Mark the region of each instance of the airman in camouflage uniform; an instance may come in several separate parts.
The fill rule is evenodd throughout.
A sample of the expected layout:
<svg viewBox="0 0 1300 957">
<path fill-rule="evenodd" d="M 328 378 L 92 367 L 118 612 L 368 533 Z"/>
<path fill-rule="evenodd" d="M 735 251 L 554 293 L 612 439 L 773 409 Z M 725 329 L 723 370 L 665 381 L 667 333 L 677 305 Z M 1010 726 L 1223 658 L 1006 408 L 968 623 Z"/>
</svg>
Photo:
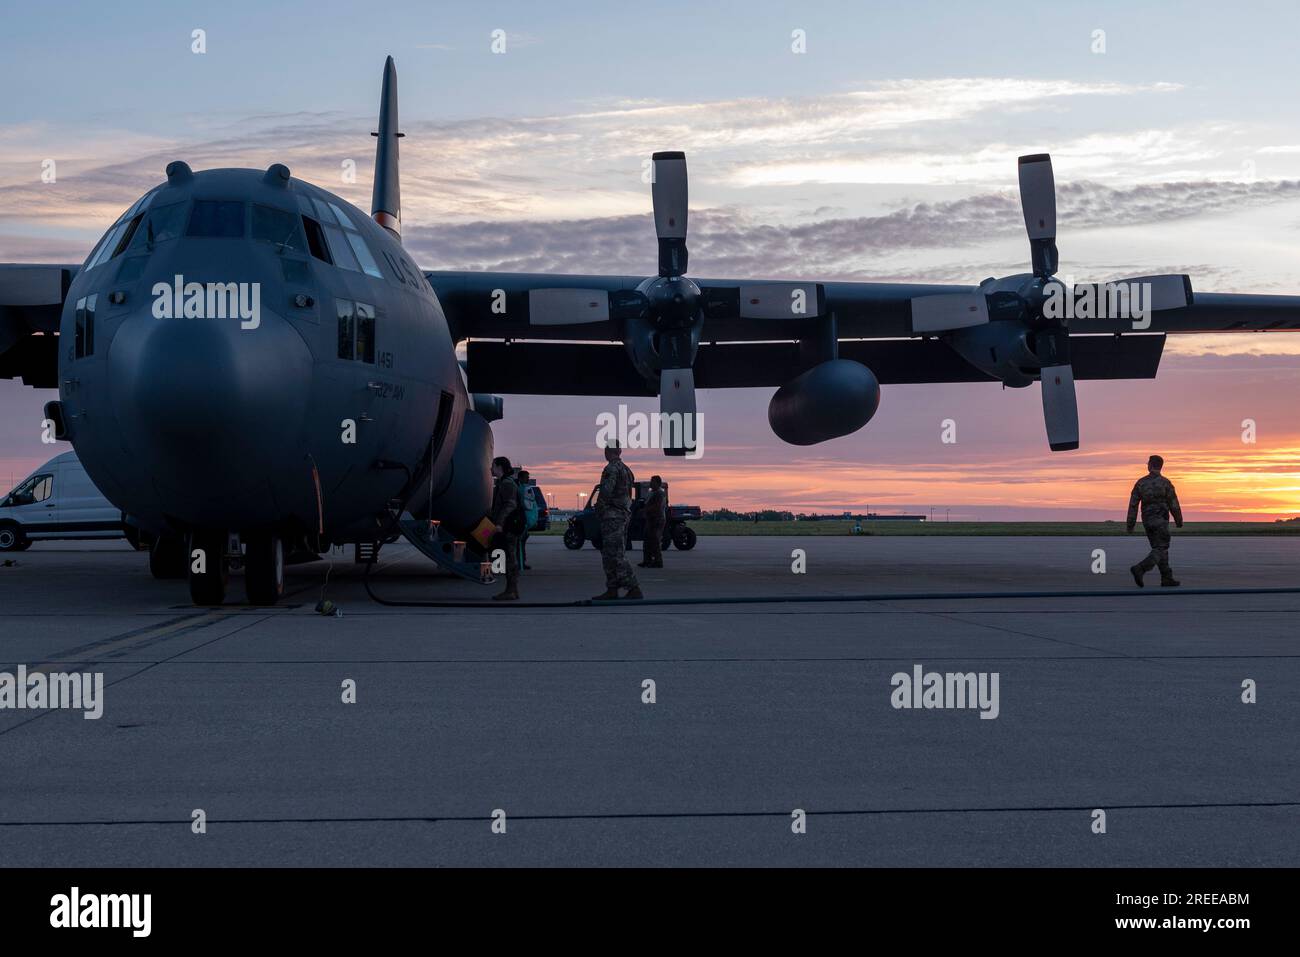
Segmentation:
<svg viewBox="0 0 1300 957">
<path fill-rule="evenodd" d="M 643 560 L 637 567 L 663 568 L 662 549 L 662 538 L 667 519 L 666 496 L 660 476 L 656 475 L 650 479 L 650 489 L 644 505 L 643 518 L 644 523 Z"/>
<path fill-rule="evenodd" d="M 1131 567 L 1131 572 L 1138 586 L 1143 588 L 1143 573 L 1158 566 L 1161 574 L 1161 586 L 1172 587 L 1180 584 L 1173 576 L 1169 561 L 1170 534 L 1168 522 L 1172 515 L 1177 527 L 1183 527 L 1183 517 L 1173 484 L 1161 474 L 1164 458 L 1153 454 L 1148 461 L 1149 473 L 1136 482 L 1131 493 L 1126 526 L 1130 533 L 1134 529 L 1140 503 L 1144 528 L 1152 550 L 1140 563 Z"/>
<path fill-rule="evenodd" d="M 627 588 L 624 598 L 639 599 L 643 596 L 632 568 L 625 556 L 625 548 L 630 509 L 631 488 L 635 480 L 631 470 L 621 461 L 621 451 L 616 444 L 605 449 L 607 463 L 602 473 L 597 502 L 600 519 L 602 562 L 606 579 L 606 591 L 592 600 L 619 599 L 619 588 Z"/>
</svg>

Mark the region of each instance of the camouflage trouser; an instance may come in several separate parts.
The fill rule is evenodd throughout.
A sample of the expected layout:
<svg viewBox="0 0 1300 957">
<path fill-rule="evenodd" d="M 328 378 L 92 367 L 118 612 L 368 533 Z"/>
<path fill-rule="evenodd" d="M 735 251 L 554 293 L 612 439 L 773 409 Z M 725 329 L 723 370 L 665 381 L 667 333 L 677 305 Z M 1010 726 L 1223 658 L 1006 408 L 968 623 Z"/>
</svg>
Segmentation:
<svg viewBox="0 0 1300 957">
<path fill-rule="evenodd" d="M 1169 562 L 1169 548 L 1171 540 L 1168 522 L 1155 523 L 1143 525 L 1151 547 L 1150 553 L 1139 563 L 1139 567 L 1145 572 L 1158 567 L 1161 574 L 1162 580 L 1171 580 L 1172 572 Z"/>
<path fill-rule="evenodd" d="M 645 536 L 643 544 L 643 561 L 648 565 L 662 565 L 662 554 L 661 550 L 664 525 L 656 526 L 646 523 Z"/>
<path fill-rule="evenodd" d="M 517 584 L 519 573 L 519 536 L 500 533 L 492 544 L 493 551 L 500 548 L 504 553 L 506 569 L 506 591 L 517 591 Z"/>
<path fill-rule="evenodd" d="M 625 558 L 625 544 L 628 515 L 617 513 L 602 515 L 600 522 L 602 562 L 605 574 L 607 589 L 640 587 L 630 564 Z"/>
</svg>

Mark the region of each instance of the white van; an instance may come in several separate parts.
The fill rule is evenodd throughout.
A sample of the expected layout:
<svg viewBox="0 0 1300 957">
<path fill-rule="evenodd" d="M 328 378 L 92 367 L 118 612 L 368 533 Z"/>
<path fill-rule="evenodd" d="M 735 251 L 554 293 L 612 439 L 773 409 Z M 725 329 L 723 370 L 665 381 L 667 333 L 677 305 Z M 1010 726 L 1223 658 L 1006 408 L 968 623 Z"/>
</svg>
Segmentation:
<svg viewBox="0 0 1300 957">
<path fill-rule="evenodd" d="M 16 486 L 0 503 L 0 551 L 18 551 L 28 548 L 32 541 L 46 539 L 110 539 L 124 536 L 123 514 L 108 501 L 90 480 L 75 453 L 70 450 L 52 459 Z"/>
</svg>

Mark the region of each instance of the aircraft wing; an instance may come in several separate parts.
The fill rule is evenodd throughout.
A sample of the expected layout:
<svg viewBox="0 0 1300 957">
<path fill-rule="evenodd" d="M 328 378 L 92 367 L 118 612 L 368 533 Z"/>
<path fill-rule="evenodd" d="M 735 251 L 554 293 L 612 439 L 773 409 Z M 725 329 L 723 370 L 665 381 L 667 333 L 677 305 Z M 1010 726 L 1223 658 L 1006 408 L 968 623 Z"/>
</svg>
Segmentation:
<svg viewBox="0 0 1300 957">
<path fill-rule="evenodd" d="M 971 362 L 955 348 L 950 329 L 934 329 L 914 318 L 914 301 L 931 297 L 970 296 L 977 287 L 925 284 L 697 279 L 704 301 L 695 383 L 700 388 L 779 386 L 800 373 L 800 342 L 827 337 L 826 319 L 832 316 L 838 355 L 867 364 L 882 384 L 998 381 L 998 375 Z M 468 371 L 474 391 L 538 394 L 655 395 L 658 385 L 637 374 L 626 350 L 605 345 L 624 342 L 630 330 L 595 293 L 622 295 L 636 289 L 642 277 L 426 271 L 425 275 L 441 301 L 456 340 L 470 340 Z M 1128 319 L 1078 318 L 1070 326 L 1075 379 L 1155 377 L 1165 334 L 1300 330 L 1300 296 L 1194 293 L 1188 305 L 1151 311 L 1148 325 Z M 727 308 L 710 309 L 738 291 L 766 288 L 811 290 L 810 315 L 785 318 L 740 318 Z M 532 295 L 540 289 L 582 294 L 550 300 L 545 321 L 535 321 Z"/>
<path fill-rule="evenodd" d="M 25 384 L 40 388 L 57 388 L 58 327 L 68 288 L 80 267 L 67 264 L 0 264 L 0 378 L 20 378 Z"/>
<path fill-rule="evenodd" d="M 1054 249 L 1035 253 L 1035 273 L 985 281 L 978 286 L 844 282 L 681 279 L 672 256 L 686 254 L 661 236 L 661 276 L 647 280 L 629 276 L 564 276 L 500 273 L 427 272 L 457 341 L 468 340 L 466 365 L 469 390 L 482 393 L 659 397 L 661 413 L 694 415 L 697 388 L 777 387 L 768 412 L 773 428 L 785 441 L 807 445 L 860 428 L 876 410 L 881 384 L 993 382 L 1016 388 L 1040 382 L 1048 444 L 1056 452 L 1079 447 L 1077 380 L 1155 377 L 1167 335 L 1300 329 L 1300 296 L 1194 293 L 1188 275 L 1153 276 L 1070 288 L 1052 277 Z"/>
</svg>

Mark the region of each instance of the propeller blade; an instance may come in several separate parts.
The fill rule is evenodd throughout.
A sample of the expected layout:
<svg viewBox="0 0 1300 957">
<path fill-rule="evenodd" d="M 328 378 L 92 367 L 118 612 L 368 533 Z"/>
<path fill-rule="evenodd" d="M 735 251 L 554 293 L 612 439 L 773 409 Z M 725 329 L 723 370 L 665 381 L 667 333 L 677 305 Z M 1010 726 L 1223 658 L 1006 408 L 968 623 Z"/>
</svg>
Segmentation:
<svg viewBox="0 0 1300 957">
<path fill-rule="evenodd" d="M 989 321 L 988 304 L 984 294 L 977 291 L 972 293 L 945 294 L 912 298 L 911 303 L 913 333 L 940 332 L 984 324 Z"/>
<path fill-rule="evenodd" d="M 653 153 L 652 201 L 659 247 L 659 275 L 664 276 L 680 276 L 685 274 L 687 267 L 687 251 L 686 244 L 688 209 L 688 182 L 685 155 L 679 151 Z"/>
<path fill-rule="evenodd" d="M 660 386 L 660 412 L 665 415 L 678 417 L 662 420 L 661 440 L 665 454 L 681 456 L 694 451 L 698 432 L 696 414 L 696 399 L 693 372 L 691 368 L 661 369 Z"/>
<path fill-rule="evenodd" d="M 609 321 L 609 295 L 605 290 L 573 288 L 544 288 L 528 290 L 529 325 L 563 325 L 591 323 Z"/>
<path fill-rule="evenodd" d="M 1031 247 L 1034 274 L 1042 277 L 1054 275 L 1060 263 L 1056 245 L 1056 201 L 1053 171 L 1050 154 L 1034 154 L 1019 157 L 1019 185 L 1022 210 Z"/>
<path fill-rule="evenodd" d="M 1044 418 L 1051 451 L 1073 450 L 1079 448 L 1079 431 L 1077 402 L 1072 368 L 1069 364 L 1041 368 L 1041 384 Z"/>
</svg>

